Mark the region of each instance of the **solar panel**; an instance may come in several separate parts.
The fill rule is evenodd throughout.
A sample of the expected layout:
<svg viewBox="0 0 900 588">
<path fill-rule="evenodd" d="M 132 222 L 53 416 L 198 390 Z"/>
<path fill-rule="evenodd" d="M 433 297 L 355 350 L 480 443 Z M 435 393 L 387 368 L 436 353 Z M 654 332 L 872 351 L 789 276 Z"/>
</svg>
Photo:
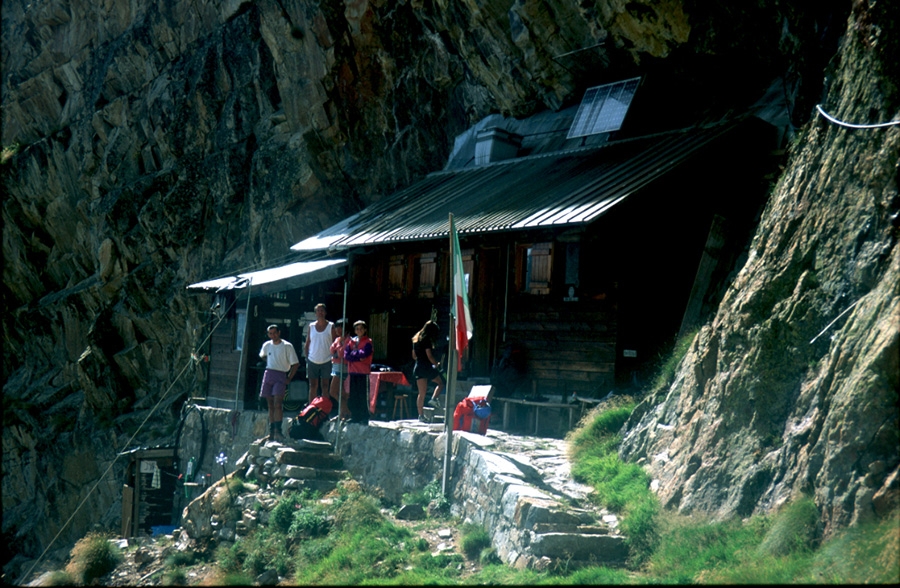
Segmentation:
<svg viewBox="0 0 900 588">
<path fill-rule="evenodd" d="M 567 135 L 568 139 L 615 131 L 620 128 L 639 84 L 640 77 L 630 79 L 591 88 L 587 90 Z"/>
</svg>

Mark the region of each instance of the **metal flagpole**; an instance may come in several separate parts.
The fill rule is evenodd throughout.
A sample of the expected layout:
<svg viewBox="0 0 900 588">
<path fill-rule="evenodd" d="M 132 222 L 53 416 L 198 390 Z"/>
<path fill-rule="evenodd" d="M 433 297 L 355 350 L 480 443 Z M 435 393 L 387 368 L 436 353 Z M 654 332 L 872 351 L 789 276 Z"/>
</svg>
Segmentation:
<svg viewBox="0 0 900 588">
<path fill-rule="evenodd" d="M 455 250 L 453 238 L 454 230 L 453 216 L 451 212 L 449 216 L 450 230 L 449 234 L 451 279 L 450 306 L 450 340 L 448 358 L 448 379 L 445 397 L 444 422 L 445 426 L 445 447 L 442 482 L 442 494 L 449 499 L 449 473 L 452 442 L 452 424 L 451 399 L 455 397 L 455 392 L 457 376 L 457 366 L 455 334 L 456 330 L 456 318 L 455 307 L 456 301 L 455 282 Z"/>
<path fill-rule="evenodd" d="M 342 412 L 342 403 L 344 383 L 344 374 L 345 368 L 343 356 L 343 343 L 339 352 L 339 357 L 340 361 L 339 366 L 338 417 L 337 424 L 337 430 L 335 446 L 335 453 L 339 454 L 341 432 L 342 422 L 341 418 Z M 342 344 L 347 332 L 347 307 L 348 285 L 348 279 L 345 275 L 342 315 L 341 319 L 343 322 L 341 333 L 341 340 Z"/>
</svg>

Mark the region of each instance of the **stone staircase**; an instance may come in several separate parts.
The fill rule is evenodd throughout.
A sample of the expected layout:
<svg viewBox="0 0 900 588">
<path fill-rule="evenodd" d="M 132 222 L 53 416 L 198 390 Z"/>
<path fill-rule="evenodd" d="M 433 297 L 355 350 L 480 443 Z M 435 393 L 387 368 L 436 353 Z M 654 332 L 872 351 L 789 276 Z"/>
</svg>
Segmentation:
<svg viewBox="0 0 900 588">
<path fill-rule="evenodd" d="M 343 458 L 333 453 L 332 443 L 304 440 L 267 441 L 262 439 L 252 442 L 248 449 L 246 477 L 251 479 L 255 477 L 263 484 L 270 483 L 280 478 L 284 480 L 283 489 L 308 489 L 316 491 L 327 492 L 335 488 L 338 482 L 347 477 L 348 473 L 344 468 Z"/>
<path fill-rule="evenodd" d="M 444 408 L 436 408 L 429 406 L 426 404 L 423 408 L 424 416 L 429 423 L 444 423 L 445 413 Z"/>
</svg>

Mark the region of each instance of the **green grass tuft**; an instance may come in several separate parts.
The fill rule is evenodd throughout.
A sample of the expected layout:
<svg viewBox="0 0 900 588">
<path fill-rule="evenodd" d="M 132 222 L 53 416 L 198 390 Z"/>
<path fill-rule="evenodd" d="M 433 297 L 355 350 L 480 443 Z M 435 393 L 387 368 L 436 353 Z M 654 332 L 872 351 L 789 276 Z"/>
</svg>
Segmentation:
<svg viewBox="0 0 900 588">
<path fill-rule="evenodd" d="M 65 571 L 57 570 L 50 573 L 45 577 L 44 576 L 42 586 L 70 586 L 75 585 L 76 582 L 72 575 Z"/>
<path fill-rule="evenodd" d="M 469 523 L 463 525 L 461 529 L 462 534 L 461 545 L 462 550 L 468 559 L 473 560 L 477 560 L 484 550 L 491 547 L 491 537 L 483 527 Z"/>
<path fill-rule="evenodd" d="M 759 547 L 758 551 L 760 556 L 785 556 L 797 552 L 810 551 L 814 548 L 820 537 L 819 520 L 819 513 L 813 498 L 804 498 L 785 506 L 775 517 L 772 525 Z"/>
<path fill-rule="evenodd" d="M 65 570 L 80 584 L 90 584 L 95 580 L 99 579 L 113 570 L 123 558 L 118 547 L 110 541 L 110 535 L 98 533 L 90 533 L 78 541 L 72 549 L 70 561 Z"/>
<path fill-rule="evenodd" d="M 880 521 L 863 524 L 845 531 L 823 544 L 810 559 L 810 566 L 807 576 L 800 581 L 815 583 L 874 584 L 896 584 L 900 579 L 900 511 L 895 510 L 892 515 Z"/>
</svg>

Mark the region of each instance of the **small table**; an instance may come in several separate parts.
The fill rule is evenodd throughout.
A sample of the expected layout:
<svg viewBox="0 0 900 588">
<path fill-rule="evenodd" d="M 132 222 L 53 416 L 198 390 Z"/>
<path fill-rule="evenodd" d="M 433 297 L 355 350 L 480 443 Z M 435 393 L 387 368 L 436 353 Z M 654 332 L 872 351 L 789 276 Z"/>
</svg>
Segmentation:
<svg viewBox="0 0 900 588">
<path fill-rule="evenodd" d="M 370 414 L 376 414 L 377 401 L 379 393 L 381 392 L 381 384 L 384 382 L 395 386 L 399 385 L 406 386 L 411 386 L 402 371 L 391 371 L 389 372 L 372 372 L 369 376 L 369 410 Z"/>
<path fill-rule="evenodd" d="M 568 409 L 569 411 L 568 428 L 571 429 L 573 425 L 574 410 L 581 409 L 581 405 L 573 403 L 562 403 L 540 402 L 514 398 L 494 398 L 493 402 L 503 402 L 503 430 L 508 431 L 508 405 L 513 404 L 536 407 Z M 537 435 L 539 426 L 539 417 L 540 411 L 536 408 L 534 410 L 535 417 L 534 422 L 534 434 Z"/>
</svg>

